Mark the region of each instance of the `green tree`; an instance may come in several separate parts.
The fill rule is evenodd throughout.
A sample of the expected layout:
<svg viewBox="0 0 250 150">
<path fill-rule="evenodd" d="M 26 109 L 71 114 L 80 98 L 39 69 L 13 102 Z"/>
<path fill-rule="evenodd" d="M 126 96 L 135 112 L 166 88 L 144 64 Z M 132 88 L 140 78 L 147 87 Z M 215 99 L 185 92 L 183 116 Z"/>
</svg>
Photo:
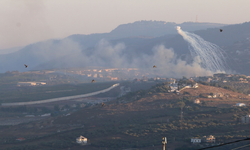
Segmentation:
<svg viewBox="0 0 250 150">
<path fill-rule="evenodd" d="M 184 108 L 185 104 L 183 101 L 181 101 L 177 103 L 178 107 L 182 108 L 180 109 L 182 110 Z"/>
</svg>

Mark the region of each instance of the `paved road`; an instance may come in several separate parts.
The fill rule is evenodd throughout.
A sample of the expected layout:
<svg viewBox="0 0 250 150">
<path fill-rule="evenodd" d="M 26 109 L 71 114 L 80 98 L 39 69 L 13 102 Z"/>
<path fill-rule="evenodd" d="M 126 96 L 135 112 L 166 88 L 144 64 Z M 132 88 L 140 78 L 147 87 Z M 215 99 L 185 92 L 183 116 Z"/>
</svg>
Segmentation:
<svg viewBox="0 0 250 150">
<path fill-rule="evenodd" d="M 101 93 L 103 93 L 107 92 L 116 87 L 119 86 L 119 83 L 117 83 L 106 89 L 90 93 L 86 94 L 72 96 L 64 97 L 49 99 L 36 101 L 28 102 L 23 102 L 7 103 L 3 103 L 0 105 L 5 106 L 18 106 L 27 105 L 40 104 L 53 102 L 62 101 L 74 99 L 87 97 L 97 95 Z"/>
</svg>

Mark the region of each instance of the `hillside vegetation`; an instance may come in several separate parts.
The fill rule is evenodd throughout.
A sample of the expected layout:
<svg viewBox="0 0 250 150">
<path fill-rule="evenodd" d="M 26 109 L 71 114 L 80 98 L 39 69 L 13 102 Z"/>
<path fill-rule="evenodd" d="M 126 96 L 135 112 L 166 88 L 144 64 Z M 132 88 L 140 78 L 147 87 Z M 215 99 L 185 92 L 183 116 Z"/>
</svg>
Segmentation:
<svg viewBox="0 0 250 150">
<path fill-rule="evenodd" d="M 241 124 L 240 117 L 250 113 L 250 107 L 238 107 L 232 106 L 239 102 L 249 102 L 248 98 L 243 99 L 238 97 L 244 96 L 242 94 L 217 87 L 202 85 L 195 89 L 192 88 L 183 90 L 180 95 L 166 92 L 166 84 L 162 83 L 155 86 L 148 90 L 138 91 L 122 97 L 114 101 L 107 102 L 104 107 L 97 105 L 82 109 L 68 116 L 64 116 L 48 119 L 43 121 L 14 126 L 8 128 L 0 129 L 1 135 L 0 144 L 2 148 L 7 150 L 16 149 L 16 150 L 24 148 L 29 149 L 52 149 L 59 150 L 71 148 L 71 150 L 81 149 L 80 145 L 76 144 L 75 138 L 82 135 L 88 138 L 88 142 L 92 145 L 81 147 L 88 150 L 103 149 L 123 149 L 127 148 L 148 149 L 152 149 L 153 144 L 157 148 L 161 148 L 161 137 L 165 135 L 168 139 L 168 148 L 175 149 L 197 149 L 190 142 L 190 137 L 199 137 L 212 134 L 216 137 L 217 143 L 240 139 L 244 138 L 250 135 L 250 131 L 247 124 Z M 210 93 L 221 92 L 236 96 L 237 97 L 219 98 L 211 99 L 203 96 Z M 18 142 L 14 139 L 20 136 L 25 137 L 27 140 L 23 142 Z M 194 104 L 193 101 L 196 97 L 201 100 L 201 104 Z M 237 147 L 237 144 L 229 146 L 230 148 Z M 15 138 L 12 131 L 15 131 Z M 181 109 L 183 113 L 181 118 Z M 228 150 L 228 147 L 223 148 Z M 209 145 L 203 145 L 204 147 Z"/>
</svg>

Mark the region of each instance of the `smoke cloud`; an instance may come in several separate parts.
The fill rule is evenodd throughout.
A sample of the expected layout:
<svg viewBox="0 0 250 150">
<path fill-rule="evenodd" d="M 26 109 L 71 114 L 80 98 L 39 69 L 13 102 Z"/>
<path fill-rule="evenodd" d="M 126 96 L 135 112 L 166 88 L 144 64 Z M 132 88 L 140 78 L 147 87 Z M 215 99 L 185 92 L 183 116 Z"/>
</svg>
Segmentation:
<svg viewBox="0 0 250 150">
<path fill-rule="evenodd" d="M 177 58 L 175 54 L 173 49 L 168 49 L 163 45 L 159 45 L 155 46 L 152 50 L 153 55 L 147 54 L 135 55 L 127 53 L 125 44 L 121 43 L 114 45 L 104 39 L 100 41 L 90 53 L 86 50 L 81 51 L 77 50 L 71 51 L 71 56 L 66 60 L 64 60 L 68 62 L 61 63 L 57 65 L 63 64 L 67 64 L 68 67 L 98 66 L 112 68 L 136 68 L 140 69 L 140 71 L 151 74 L 153 76 L 157 75 L 164 77 L 180 77 L 184 76 L 188 77 L 193 76 L 197 76 L 212 75 L 212 72 L 207 70 L 203 68 L 199 65 L 200 60 L 197 56 L 192 64 L 187 64 L 187 62 Z M 77 43 L 71 42 L 68 41 L 68 44 L 71 43 L 71 46 L 77 48 Z M 153 69 L 153 65 L 157 65 L 157 69 Z"/>
<path fill-rule="evenodd" d="M 199 64 L 204 68 L 205 68 L 208 70 L 215 72 L 225 72 L 226 68 L 226 59 L 224 55 L 223 54 L 223 49 L 222 49 L 218 46 L 203 39 L 199 36 L 195 34 L 183 31 L 182 31 L 180 26 L 177 26 L 176 28 L 178 32 L 183 38 L 185 40 L 189 43 L 190 47 L 189 47 L 191 54 L 193 57 L 197 57 L 198 56 L 200 60 L 201 60 Z"/>
</svg>

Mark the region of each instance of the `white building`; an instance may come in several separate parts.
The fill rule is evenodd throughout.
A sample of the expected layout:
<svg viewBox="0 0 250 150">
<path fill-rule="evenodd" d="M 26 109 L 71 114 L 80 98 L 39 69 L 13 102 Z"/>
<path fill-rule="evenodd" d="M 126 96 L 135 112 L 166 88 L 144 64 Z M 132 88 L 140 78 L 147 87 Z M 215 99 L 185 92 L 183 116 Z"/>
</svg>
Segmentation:
<svg viewBox="0 0 250 150">
<path fill-rule="evenodd" d="M 200 102 L 200 100 L 199 99 L 195 99 L 194 102 L 195 104 L 199 104 Z"/>
<path fill-rule="evenodd" d="M 193 88 L 198 88 L 198 83 L 195 83 L 193 86 Z"/>
<path fill-rule="evenodd" d="M 87 138 L 82 136 L 81 136 L 77 138 L 76 137 L 76 142 L 79 144 L 87 144 Z"/>
<path fill-rule="evenodd" d="M 36 86 L 36 83 L 34 82 L 19 82 L 18 81 L 17 86 Z"/>
<path fill-rule="evenodd" d="M 51 116 L 51 113 L 48 113 L 41 115 L 41 117 L 46 117 Z"/>
<path fill-rule="evenodd" d="M 46 85 L 46 83 L 44 82 L 19 82 L 18 81 L 17 86 L 33 86 L 42 85 Z"/>
<path fill-rule="evenodd" d="M 208 95 L 207 98 L 212 98 L 212 96 L 210 95 Z"/>
<path fill-rule="evenodd" d="M 247 105 L 243 103 L 242 103 L 237 103 L 236 106 L 241 107 L 243 107 Z"/>
<path fill-rule="evenodd" d="M 197 138 L 191 138 L 191 142 L 194 144 L 198 144 L 201 143 L 201 139 Z"/>
</svg>

